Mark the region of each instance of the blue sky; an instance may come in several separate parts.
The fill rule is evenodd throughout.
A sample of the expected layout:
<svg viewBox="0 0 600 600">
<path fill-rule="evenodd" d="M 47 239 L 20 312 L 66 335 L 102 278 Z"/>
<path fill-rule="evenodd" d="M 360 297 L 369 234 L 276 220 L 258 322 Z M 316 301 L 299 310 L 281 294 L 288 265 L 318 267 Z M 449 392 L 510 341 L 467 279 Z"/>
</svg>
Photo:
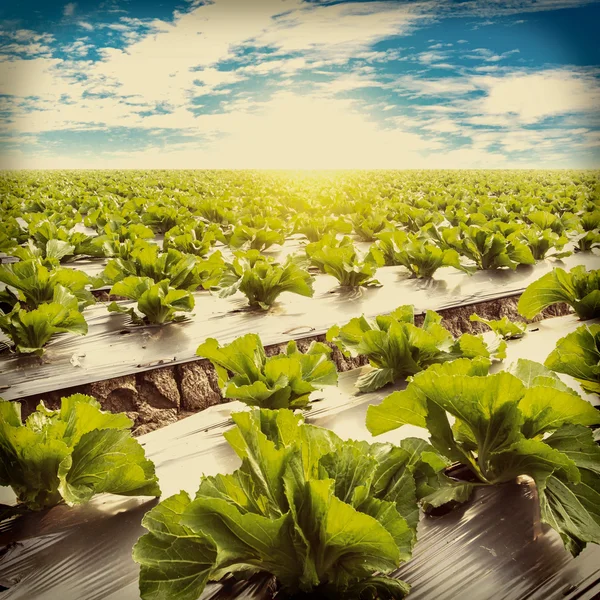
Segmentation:
<svg viewBox="0 0 600 600">
<path fill-rule="evenodd" d="M 573 0 L 454 0 L 376 1 L 261 0 L 167 1 L 122 0 L 57 2 L 36 0 L 0 7 L 0 168 L 587 168 L 600 166 L 600 45 L 595 38 L 600 17 L 600 2 Z"/>
</svg>

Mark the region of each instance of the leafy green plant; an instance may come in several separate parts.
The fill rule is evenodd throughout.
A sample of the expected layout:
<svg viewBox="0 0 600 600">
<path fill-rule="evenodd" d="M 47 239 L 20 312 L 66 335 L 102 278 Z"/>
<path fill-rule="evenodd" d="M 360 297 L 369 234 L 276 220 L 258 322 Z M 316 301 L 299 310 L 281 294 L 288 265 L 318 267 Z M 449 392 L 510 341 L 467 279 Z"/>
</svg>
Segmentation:
<svg viewBox="0 0 600 600">
<path fill-rule="evenodd" d="M 109 220 L 104 226 L 104 231 L 107 236 L 112 239 L 116 239 L 121 242 L 128 240 L 145 239 L 151 239 L 154 237 L 154 233 L 151 228 L 141 223 L 133 223 L 125 221 L 126 220 L 122 218 L 114 220 Z"/>
<path fill-rule="evenodd" d="M 409 238 L 406 232 L 398 229 L 391 231 L 382 231 L 376 235 L 376 241 L 371 246 L 369 252 L 380 266 L 396 266 L 400 264 L 397 259 L 397 255 L 401 252 L 404 245 L 409 242 Z"/>
<path fill-rule="evenodd" d="M 180 290 L 170 287 L 167 279 L 157 283 L 147 277 L 130 276 L 114 284 L 109 294 L 126 297 L 137 302 L 137 311 L 132 307 L 128 308 L 113 301 L 107 308 L 109 312 L 115 312 L 129 314 L 134 324 L 155 324 L 160 325 L 170 322 L 178 322 L 188 319 L 185 315 L 177 314 L 181 312 L 190 312 L 194 307 L 194 297 L 188 290 Z"/>
<path fill-rule="evenodd" d="M 229 241 L 229 245 L 235 249 L 241 248 L 245 249 L 261 251 L 265 250 L 275 244 L 283 244 L 285 240 L 285 235 L 279 231 L 267 229 L 258 229 L 243 225 L 235 227 Z"/>
<path fill-rule="evenodd" d="M 305 235 L 309 242 L 317 242 L 327 235 L 333 233 L 351 233 L 352 229 L 352 225 L 341 218 L 336 219 L 328 217 L 311 217 L 307 219 L 305 215 L 301 215 L 301 218 L 297 220 L 294 231 Z"/>
<path fill-rule="evenodd" d="M 427 230 L 439 243 L 442 248 L 454 249 L 461 255 L 473 260 L 478 269 L 487 270 L 508 267 L 514 270 L 520 264 L 534 264 L 535 260 L 530 250 L 525 244 L 514 240 L 510 242 L 502 234 L 480 226 L 468 226 L 461 223 L 458 227 L 437 229 L 431 225 Z"/>
<path fill-rule="evenodd" d="M 36 260 L 45 266 L 52 268 L 61 262 L 66 262 L 73 257 L 74 247 L 67 242 L 54 239 L 49 241 L 43 245 L 35 245 L 33 240 L 29 239 L 25 245 L 13 248 L 8 255 L 18 258 L 22 261 Z"/>
<path fill-rule="evenodd" d="M 305 354 L 299 351 L 295 342 L 289 342 L 285 353 L 267 358 L 264 348 L 258 335 L 254 334 L 247 334 L 222 347 L 218 343 L 214 338 L 209 338 L 198 347 L 196 354 L 210 360 L 217 372 L 219 385 L 224 397 L 241 401 L 252 406 L 267 408 L 302 408 L 308 405 L 311 393 L 325 386 L 337 384 L 337 369 L 329 357 L 331 349 L 324 344 L 312 342 Z"/>
<path fill-rule="evenodd" d="M 336 278 L 342 287 L 367 287 L 381 285 L 373 276 L 378 268 L 374 258 L 370 254 L 362 260 L 358 255 L 349 237 L 345 237 L 341 240 L 334 242 L 332 238 L 328 238 L 320 243 L 307 245 L 306 252 L 311 264 L 324 273 L 331 275 Z"/>
<path fill-rule="evenodd" d="M 591 251 L 596 248 L 600 248 L 600 232 L 596 231 L 589 231 L 584 234 L 577 237 L 576 241 L 575 250 L 579 252 L 587 252 Z"/>
<path fill-rule="evenodd" d="M 193 500 L 184 491 L 164 500 L 144 517 L 143 525 L 149 532 L 139 539 L 133 550 L 134 560 L 141 564 L 139 584 L 142 600 L 163 597 L 197 600 L 209 580 L 218 581 L 230 574 L 243 579 L 260 572 L 274 576 L 278 597 L 337 598 L 343 600 L 403 598 L 410 588 L 404 582 L 385 577 L 411 556 L 418 516 L 416 481 L 431 473 L 435 476 L 445 465 L 431 447 L 417 439 L 404 440 L 402 447 L 342 440 L 330 431 L 302 423 L 301 417 L 287 410 L 263 410 L 232 414 L 236 427 L 223 435 L 242 461 L 241 467 L 231 474 L 203 477 Z"/>
<path fill-rule="evenodd" d="M 600 324 L 581 325 L 576 331 L 558 340 L 556 347 L 547 358 L 544 364 L 552 370 L 572 376 L 579 382 L 584 390 L 595 393 L 600 394 Z"/>
<path fill-rule="evenodd" d="M 389 226 L 389 222 L 385 215 L 380 214 L 358 213 L 351 218 L 354 231 L 360 240 L 370 242 L 374 241 L 379 233 Z"/>
<path fill-rule="evenodd" d="M 38 248 L 43 258 L 56 258 L 62 262 L 66 262 L 84 256 L 98 257 L 103 256 L 101 245 L 97 243 L 97 238 L 78 231 L 70 231 L 65 227 L 58 226 L 49 220 L 44 220 L 29 227 L 30 237 L 28 241 L 29 245 Z"/>
<path fill-rule="evenodd" d="M 21 303 L 22 307 L 31 310 L 36 308 L 45 303 L 55 302 L 56 293 L 60 292 L 60 289 L 65 289 L 72 293 L 77 299 L 80 309 L 95 303 L 95 299 L 88 288 L 92 282 L 89 276 L 82 272 L 62 267 L 48 268 L 36 259 L 32 259 L 9 264 L 0 265 L 0 281 L 14 289 L 17 293 L 9 292 L 14 297 L 14 304 Z"/>
<path fill-rule="evenodd" d="M 395 244 L 391 253 L 386 250 L 386 255 L 378 254 L 377 246 L 371 248 L 371 252 L 380 264 L 389 264 L 405 266 L 414 278 L 431 278 L 440 267 L 453 267 L 459 270 L 471 272 L 461 264 L 458 252 L 452 249 L 443 250 L 431 242 L 408 238 L 401 244 Z"/>
<path fill-rule="evenodd" d="M 172 248 L 163 253 L 158 246 L 144 243 L 132 249 L 129 258 L 112 258 L 108 263 L 103 274 L 104 279 L 109 283 L 115 283 L 131 275 L 151 278 L 154 282 L 158 283 L 166 279 L 171 287 L 185 290 L 194 291 L 205 282 L 201 272 L 199 259 L 192 255 L 184 254 Z"/>
<path fill-rule="evenodd" d="M 542 230 L 555 229 L 560 221 L 559 217 L 551 212 L 542 210 L 530 212 L 527 216 L 527 220 Z"/>
<path fill-rule="evenodd" d="M 576 266 L 569 273 L 560 268 L 556 268 L 528 286 L 520 299 L 517 307 L 520 314 L 529 319 L 535 316 L 547 307 L 560 302 L 566 303 L 572 307 L 580 318 L 584 320 L 600 316 L 600 270 L 587 271 L 584 266 Z"/>
<path fill-rule="evenodd" d="M 438 224 L 443 220 L 443 216 L 437 212 L 426 208 L 420 208 L 415 206 L 403 205 L 402 209 L 397 216 L 397 220 L 409 230 L 415 233 L 421 231 L 427 224 Z"/>
<path fill-rule="evenodd" d="M 585 232 L 589 232 L 600 229 L 600 210 L 596 210 L 587 212 L 581 216 L 581 226 Z"/>
<path fill-rule="evenodd" d="M 10 312 L 6 313 L 0 309 L 0 329 L 13 341 L 15 351 L 21 354 L 35 354 L 42 357 L 44 347 L 54 335 L 61 333 L 73 333 L 85 336 L 88 330 L 87 322 L 79 310 L 78 299 L 63 287 L 59 285 L 54 288 L 53 302 L 41 303 L 31 310 L 24 310 L 17 301 Z"/>
<path fill-rule="evenodd" d="M 517 231 L 507 237 L 509 242 L 520 242 L 526 245 L 530 250 L 533 256 L 536 261 L 548 258 L 555 258 L 559 259 L 571 255 L 572 251 L 563 251 L 564 246 L 569 242 L 567 237 L 556 233 L 549 229 L 541 229 L 535 226 L 530 227 L 522 227 Z"/>
<path fill-rule="evenodd" d="M 145 458 L 143 447 L 130 435 L 131 421 L 124 413 L 115 414 L 102 411 L 98 402 L 92 397 L 76 394 L 62 399 L 60 410 L 49 410 L 42 401 L 23 424 L 21 417 L 21 405 L 17 402 L 0 401 L 0 486 L 11 486 L 17 496 L 18 506 L 9 508 L 4 512 L 18 512 L 22 509 L 41 510 L 64 502 L 70 506 L 87 503 L 95 494 L 105 492 L 122 495 L 160 496 L 153 463 Z"/>
<path fill-rule="evenodd" d="M 142 223 L 152 229 L 153 233 L 165 233 L 170 229 L 177 225 L 179 218 L 179 211 L 173 206 L 149 205 L 144 211 L 142 215 Z"/>
<path fill-rule="evenodd" d="M 505 340 L 521 338 L 526 332 L 528 324 L 511 321 L 505 316 L 498 320 L 488 320 L 476 314 L 472 314 L 469 321 L 482 323 L 488 326 L 492 331 Z"/>
<path fill-rule="evenodd" d="M 527 475 L 535 481 L 539 498 L 542 519 L 560 534 L 567 549 L 576 556 L 589 542 L 600 543 L 600 515 L 597 510 L 600 493 L 600 448 L 594 442 L 591 430 L 586 426 L 600 423 L 600 412 L 565 386 L 551 370 L 531 361 L 519 360 L 513 371 L 486 376 L 487 366 L 479 362 L 461 359 L 451 363 L 436 365 L 414 376 L 408 387 L 389 396 L 378 406 L 369 406 L 367 414 L 367 427 L 372 434 L 377 435 L 407 424 L 428 429 L 432 446 L 451 461 L 456 461 L 467 467 L 476 478 L 476 483 L 465 481 L 449 481 L 422 500 L 425 510 L 451 502 L 467 501 L 475 485 L 491 485 L 513 481 L 519 476 Z M 454 425 L 450 425 L 448 414 L 455 418 Z"/>
<path fill-rule="evenodd" d="M 506 344 L 502 341 L 489 345 L 479 336 L 464 334 L 457 339 L 440 324 L 443 317 L 432 311 L 427 311 L 422 327 L 414 325 L 414 309 L 412 305 L 403 305 L 389 315 L 376 317 L 374 321 L 369 321 L 363 316 L 351 319 L 345 326 L 333 326 L 327 333 L 327 340 L 336 344 L 345 356 L 366 356 L 372 369 L 358 378 L 356 385 L 361 392 L 372 392 L 386 385 L 415 374 L 432 364 L 453 360 L 460 357 L 504 358 Z"/>
<path fill-rule="evenodd" d="M 179 228 L 174 228 L 165 234 L 162 250 L 167 250 L 173 248 L 181 252 L 191 254 L 202 257 L 205 257 L 211 249 L 215 242 L 215 236 L 211 233 L 206 233 L 204 237 L 198 238 L 194 229 L 180 233 L 178 233 Z"/>
<path fill-rule="evenodd" d="M 313 278 L 308 272 L 297 265 L 290 256 L 283 265 L 268 259 L 255 250 L 246 252 L 237 252 L 232 263 L 228 263 L 218 286 L 220 297 L 228 297 L 239 291 L 246 295 L 250 307 L 268 310 L 282 293 L 289 292 L 309 297 L 313 296 Z"/>
</svg>

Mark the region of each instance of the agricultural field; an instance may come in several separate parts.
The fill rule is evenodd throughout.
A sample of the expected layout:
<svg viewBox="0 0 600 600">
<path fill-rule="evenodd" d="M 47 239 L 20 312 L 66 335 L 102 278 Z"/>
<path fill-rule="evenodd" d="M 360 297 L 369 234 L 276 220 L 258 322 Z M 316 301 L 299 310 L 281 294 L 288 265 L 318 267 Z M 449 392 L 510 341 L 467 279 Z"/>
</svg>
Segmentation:
<svg viewBox="0 0 600 600">
<path fill-rule="evenodd" d="M 456 589 L 473 598 L 592 598 L 600 596 L 600 183 L 598 171 L 13 171 L 0 176 L 0 569 L 0 598 L 99 598 L 195 600 L 199 598 L 455 598 Z"/>
</svg>

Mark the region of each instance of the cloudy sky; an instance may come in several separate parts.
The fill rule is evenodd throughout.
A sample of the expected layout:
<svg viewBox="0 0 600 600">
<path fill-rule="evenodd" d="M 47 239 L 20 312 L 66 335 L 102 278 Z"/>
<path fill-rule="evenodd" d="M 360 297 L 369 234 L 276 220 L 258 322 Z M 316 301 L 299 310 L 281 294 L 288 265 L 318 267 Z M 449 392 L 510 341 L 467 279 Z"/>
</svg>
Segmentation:
<svg viewBox="0 0 600 600">
<path fill-rule="evenodd" d="M 177 1 L 121 0 L 57 2 L 50 0 L 25 0 L 0 6 L 0 168 L 411 168 L 600 167 L 600 45 L 597 40 L 600 3 L 582 0 L 443 0 L 389 1 L 249 0 Z"/>
</svg>

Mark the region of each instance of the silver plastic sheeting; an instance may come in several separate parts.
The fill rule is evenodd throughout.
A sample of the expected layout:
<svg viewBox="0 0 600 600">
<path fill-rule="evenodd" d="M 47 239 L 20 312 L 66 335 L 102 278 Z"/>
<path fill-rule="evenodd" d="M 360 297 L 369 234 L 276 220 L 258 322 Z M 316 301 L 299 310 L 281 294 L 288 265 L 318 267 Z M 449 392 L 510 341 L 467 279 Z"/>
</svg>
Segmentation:
<svg viewBox="0 0 600 600">
<path fill-rule="evenodd" d="M 316 278 L 314 298 L 285 293 L 281 301 L 268 312 L 245 310 L 247 300 L 240 294 L 226 300 L 206 292 L 196 293 L 195 317 L 188 322 L 158 327 L 134 327 L 128 325 L 128 316 L 107 312 L 104 303 L 93 306 L 84 311 L 90 329 L 86 336 L 63 335 L 50 342 L 43 357 L 25 357 L 4 353 L 0 358 L 0 395 L 6 399 L 16 399 L 143 371 L 162 366 L 194 361 L 196 348 L 210 336 L 225 344 L 248 332 L 259 333 L 265 346 L 324 333 L 334 324 L 341 324 L 362 314 L 370 317 L 391 312 L 401 304 L 413 304 L 417 313 L 430 309 L 442 310 L 519 294 L 530 284 L 556 266 L 570 268 L 580 263 L 589 268 L 599 267 L 599 256 L 591 254 L 582 254 L 559 261 L 543 261 L 534 266 L 521 266 L 515 271 L 480 271 L 471 276 L 451 269 L 442 269 L 434 280 L 426 281 L 409 279 L 400 267 L 388 267 L 378 270 L 377 277 L 384 286 L 377 288 L 359 288 L 348 292 L 336 287 L 335 278 L 325 275 Z"/>
<path fill-rule="evenodd" d="M 592 544 L 575 560 L 564 548 L 557 532 L 535 523 L 535 502 L 528 484 L 508 484 L 477 490 L 471 501 L 440 517 L 422 517 L 419 527 L 419 539 L 412 558 L 396 574 L 413 586 L 410 597 L 414 600 L 454 600 L 461 597 L 471 600 L 591 600 L 600 594 L 600 547 Z M 26 515 L 0 529 L 0 585 L 8 588 L 0 596 L 4 600 L 138 600 L 138 568 L 131 558 L 131 549 L 144 530 L 140 525 L 144 513 L 156 504 L 156 500 L 99 495 L 85 507 L 71 508 L 62 505 L 41 513 Z M 193 494 L 197 488 L 200 476 L 233 471 L 240 462 L 221 436 L 232 424 L 229 413 L 244 407 L 237 402 L 213 407 L 177 423 L 140 437 L 149 458 L 155 462 L 164 498 L 183 489 Z M 374 441 L 364 426 L 367 406 L 379 402 L 400 385 L 368 394 L 356 393 L 354 386 L 359 370 L 341 374 L 339 388 L 331 391 L 306 414 L 311 423 L 333 429 L 341 437 Z M 574 317 L 562 317 L 536 324 L 523 340 L 509 342 L 506 366 L 522 356 L 541 362 L 557 340 L 580 325 Z M 228 598 L 266 600 L 270 599 L 265 578 L 256 578 L 250 582 L 211 584 L 202 596 L 203 600 Z M 411 426 L 375 438 L 396 443 L 402 438 L 418 435 L 425 438 L 425 431 Z"/>
</svg>

